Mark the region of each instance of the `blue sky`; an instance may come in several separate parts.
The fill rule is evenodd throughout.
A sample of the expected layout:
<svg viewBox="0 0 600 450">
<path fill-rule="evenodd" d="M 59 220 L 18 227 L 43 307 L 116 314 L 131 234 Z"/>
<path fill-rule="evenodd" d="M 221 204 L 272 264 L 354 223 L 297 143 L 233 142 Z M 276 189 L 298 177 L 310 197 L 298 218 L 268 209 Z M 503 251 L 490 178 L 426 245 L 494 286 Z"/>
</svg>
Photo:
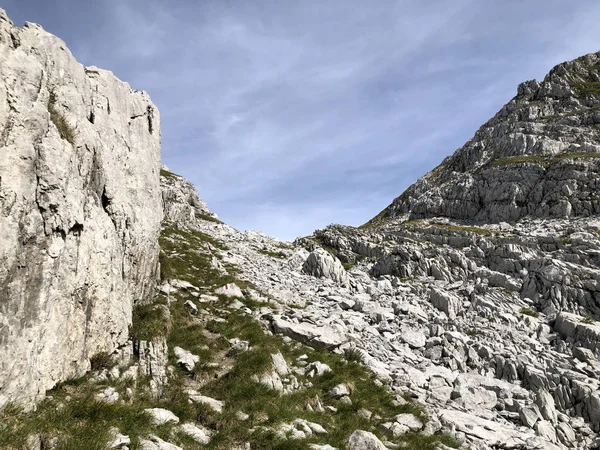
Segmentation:
<svg viewBox="0 0 600 450">
<path fill-rule="evenodd" d="M 376 1 L 342 0 L 214 0 L 99 0 L 92 2 L 76 0 L 4 0 L 1 6 L 18 26 L 30 20 L 62 38 L 81 63 L 108 69 L 137 89 L 146 90 L 160 110 L 162 122 L 163 161 L 170 169 L 190 179 L 215 213 L 238 229 L 256 229 L 281 238 L 292 239 L 334 222 L 358 226 L 374 216 L 407 187 L 459 147 L 506 102 L 515 95 L 518 82 L 543 76 L 556 64 L 600 49 L 600 2 L 555 0 L 422 0 Z"/>
</svg>

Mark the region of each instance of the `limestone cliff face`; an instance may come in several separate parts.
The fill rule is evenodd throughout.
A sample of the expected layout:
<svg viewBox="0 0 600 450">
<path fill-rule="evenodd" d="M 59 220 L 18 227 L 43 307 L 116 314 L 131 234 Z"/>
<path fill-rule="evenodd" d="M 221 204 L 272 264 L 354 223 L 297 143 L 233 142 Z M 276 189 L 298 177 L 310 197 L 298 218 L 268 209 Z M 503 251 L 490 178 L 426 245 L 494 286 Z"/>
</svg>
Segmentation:
<svg viewBox="0 0 600 450">
<path fill-rule="evenodd" d="M 478 130 L 472 139 L 435 169 L 408 189 L 385 210 L 384 215 L 388 217 L 407 213 L 416 218 L 441 216 L 484 222 L 515 221 L 523 217 L 588 217 L 600 213 L 600 198 L 598 194 L 600 186 L 600 52 L 557 65 L 545 78 L 543 82 L 529 81 L 519 85 L 517 95 L 492 118 Z"/>
<path fill-rule="evenodd" d="M 133 303 L 146 299 L 153 291 L 158 267 L 158 234 L 163 213 L 159 182 L 160 162 L 160 124 L 158 112 L 146 93 L 133 90 L 110 72 L 79 64 L 61 40 L 31 22 L 17 29 L 0 9 L 0 402 L 16 401 L 30 405 L 58 381 L 83 374 L 90 366 L 89 358 L 100 352 L 110 352 L 127 340 Z"/>
</svg>

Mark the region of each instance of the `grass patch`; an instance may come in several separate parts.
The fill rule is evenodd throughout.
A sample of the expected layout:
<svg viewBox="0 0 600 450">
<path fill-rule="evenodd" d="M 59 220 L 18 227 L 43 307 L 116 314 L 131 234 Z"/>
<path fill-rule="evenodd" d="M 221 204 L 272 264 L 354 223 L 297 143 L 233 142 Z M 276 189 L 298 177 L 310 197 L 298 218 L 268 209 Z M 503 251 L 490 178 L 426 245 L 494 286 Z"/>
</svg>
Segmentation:
<svg viewBox="0 0 600 450">
<path fill-rule="evenodd" d="M 526 315 L 537 318 L 541 317 L 540 316 L 539 312 L 531 308 L 527 307 L 524 307 L 519 310 L 519 311 L 521 314 Z"/>
<path fill-rule="evenodd" d="M 450 231 L 461 232 L 467 232 L 476 234 L 480 236 L 489 236 L 493 234 L 490 230 L 483 228 L 471 226 L 463 226 L 457 225 L 432 222 L 430 225 L 438 228 Z"/>
<path fill-rule="evenodd" d="M 543 165 L 547 162 L 543 156 L 511 156 L 497 159 L 490 162 L 485 166 L 490 167 L 504 167 L 512 165 L 521 164 L 527 164 L 525 163 Z"/>
<path fill-rule="evenodd" d="M 594 316 L 588 313 L 583 317 L 582 322 L 586 324 L 592 324 L 596 323 Z"/>
<path fill-rule="evenodd" d="M 360 364 L 364 363 L 364 356 L 362 352 L 358 349 L 356 348 L 349 348 L 344 351 L 344 357 L 347 361 L 351 362 L 355 362 Z"/>
<path fill-rule="evenodd" d="M 383 210 L 374 217 L 365 223 L 357 227 L 360 229 L 369 229 L 378 225 L 382 224 L 387 219 L 391 217 L 391 212 L 390 214 L 389 208 L 386 208 Z"/>
<path fill-rule="evenodd" d="M 592 152 L 569 152 L 557 155 L 554 158 L 555 160 L 560 161 L 566 159 L 596 159 L 600 158 L 600 153 Z"/>
<path fill-rule="evenodd" d="M 180 180 L 183 178 L 182 177 L 176 174 L 165 169 L 161 169 L 160 172 L 160 176 L 172 180 Z"/>
<path fill-rule="evenodd" d="M 571 85 L 576 91 L 580 96 L 600 96 L 600 81 L 579 81 L 571 83 Z"/>
<path fill-rule="evenodd" d="M 223 224 L 224 222 L 208 214 L 205 214 L 196 212 L 195 215 L 196 218 L 202 220 L 220 224 Z"/>
<path fill-rule="evenodd" d="M 343 266 L 345 270 L 350 270 L 356 266 L 355 264 L 351 263 L 343 263 Z"/>
<path fill-rule="evenodd" d="M 58 446 L 53 448 L 64 450 L 106 450 L 111 439 L 109 428 L 116 427 L 122 433 L 130 437 L 134 448 L 139 448 L 139 438 L 150 433 L 160 433 L 159 428 L 152 426 L 149 416 L 142 410 L 147 406 L 143 403 L 131 405 L 119 402 L 112 404 L 103 403 L 95 399 L 93 390 L 99 387 L 88 384 L 75 388 L 71 385 L 64 385 L 51 391 L 52 396 L 41 402 L 35 414 L 26 414 L 14 408 L 7 408 L 0 415 L 0 448 L 7 450 L 21 449 L 29 435 L 38 434 L 45 440 L 51 437 L 58 438 Z"/>
<path fill-rule="evenodd" d="M 138 305 L 134 305 L 132 316 L 132 324 L 129 331 L 130 336 L 139 340 L 151 341 L 157 337 L 163 337 L 167 335 L 171 326 L 171 322 L 165 306 L 156 301 L 150 304 Z"/>
<path fill-rule="evenodd" d="M 97 371 L 105 369 L 111 369 L 117 364 L 113 360 L 112 356 L 106 352 L 101 352 L 94 355 L 90 358 L 91 368 L 92 371 Z"/>
<path fill-rule="evenodd" d="M 54 93 L 51 93 L 48 104 L 48 111 L 50 115 L 50 119 L 58 131 L 61 138 L 67 141 L 72 145 L 76 144 L 75 143 L 75 133 L 74 129 L 70 126 L 64 117 L 56 108 L 56 98 Z"/>
<path fill-rule="evenodd" d="M 274 258 L 285 258 L 286 256 L 287 255 L 283 252 L 274 252 L 269 250 L 265 247 L 261 248 L 263 249 L 258 249 L 257 252 Z"/>
</svg>

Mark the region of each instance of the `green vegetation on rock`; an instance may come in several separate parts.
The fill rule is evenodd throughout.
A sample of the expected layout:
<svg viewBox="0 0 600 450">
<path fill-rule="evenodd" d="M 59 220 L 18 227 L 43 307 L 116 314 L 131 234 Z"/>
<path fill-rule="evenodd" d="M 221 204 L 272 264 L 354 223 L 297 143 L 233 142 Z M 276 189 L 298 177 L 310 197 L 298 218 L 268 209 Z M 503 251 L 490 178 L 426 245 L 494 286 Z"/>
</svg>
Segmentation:
<svg viewBox="0 0 600 450">
<path fill-rule="evenodd" d="M 52 93 L 49 100 L 48 105 L 48 111 L 50 115 L 50 119 L 57 129 L 62 139 L 68 141 L 71 145 L 75 145 L 75 133 L 74 129 L 70 126 L 64 117 L 56 108 L 56 96 Z"/>
</svg>

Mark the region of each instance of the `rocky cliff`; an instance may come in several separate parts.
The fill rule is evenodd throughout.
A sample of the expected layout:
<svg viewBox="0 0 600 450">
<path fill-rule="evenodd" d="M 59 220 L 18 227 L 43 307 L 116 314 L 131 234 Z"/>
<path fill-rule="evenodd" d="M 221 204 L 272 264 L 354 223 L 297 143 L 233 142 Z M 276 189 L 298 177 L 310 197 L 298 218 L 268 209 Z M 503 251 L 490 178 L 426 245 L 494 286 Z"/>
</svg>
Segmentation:
<svg viewBox="0 0 600 450">
<path fill-rule="evenodd" d="M 475 133 L 474 137 L 436 168 L 408 189 L 383 212 L 381 216 L 392 217 L 406 213 L 415 218 L 443 216 L 480 222 L 515 221 L 525 216 L 542 217 L 585 217 L 600 214 L 599 178 L 600 164 L 600 53 L 594 53 L 559 65 L 552 69 L 542 82 L 528 81 L 519 85 L 517 95 Z"/>
<path fill-rule="evenodd" d="M 146 93 L 134 90 L 107 71 L 79 64 L 60 39 L 44 31 L 39 25 L 28 23 L 22 28 L 16 28 L 0 9 L 0 230 L 0 407 L 8 402 L 31 404 L 59 381 L 82 375 L 90 368 L 90 358 L 102 352 L 110 352 L 127 340 L 133 304 L 145 300 L 153 291 L 158 268 L 158 236 L 162 214 L 160 184 L 160 124 L 158 112 Z"/>
</svg>

